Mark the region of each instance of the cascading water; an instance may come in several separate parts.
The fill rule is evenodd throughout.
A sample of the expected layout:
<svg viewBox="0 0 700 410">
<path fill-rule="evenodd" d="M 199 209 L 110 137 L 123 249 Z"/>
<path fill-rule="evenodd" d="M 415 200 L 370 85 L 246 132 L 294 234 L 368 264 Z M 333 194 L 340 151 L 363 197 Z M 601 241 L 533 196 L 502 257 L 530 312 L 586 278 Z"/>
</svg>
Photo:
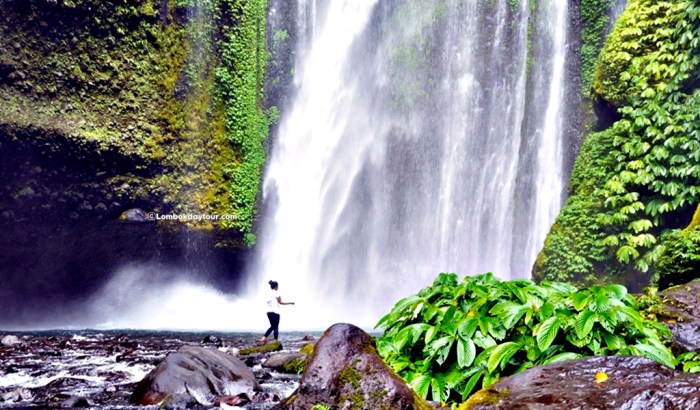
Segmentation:
<svg viewBox="0 0 700 410">
<path fill-rule="evenodd" d="M 299 1 L 294 100 L 282 116 L 263 188 L 269 211 L 265 216 L 258 263 L 252 268 L 251 285 L 262 288 L 269 279 L 279 280 L 283 294 L 301 303 L 283 319 L 290 327 L 320 327 L 342 320 L 369 326 L 398 299 L 426 285 L 442 270 L 466 275 L 492 271 L 505 279 L 526 277 L 544 237 L 561 204 L 563 170 L 561 118 L 567 31 L 567 1 L 517 2 L 503 0 L 481 1 L 428 1 L 336 0 L 325 2 L 310 0 Z"/>
</svg>

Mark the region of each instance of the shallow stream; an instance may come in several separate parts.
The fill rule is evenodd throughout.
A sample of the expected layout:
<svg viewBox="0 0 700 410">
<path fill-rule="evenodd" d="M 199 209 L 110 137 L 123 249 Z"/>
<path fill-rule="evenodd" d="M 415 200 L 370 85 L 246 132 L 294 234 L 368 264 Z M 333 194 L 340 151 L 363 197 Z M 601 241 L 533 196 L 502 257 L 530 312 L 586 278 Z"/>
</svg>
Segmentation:
<svg viewBox="0 0 700 410">
<path fill-rule="evenodd" d="M 254 344 L 260 335 L 249 333 L 195 333 L 123 330 L 97 331 L 93 330 L 73 331 L 60 330 L 36 332 L 0 332 L 0 337 L 11 334 L 18 337 L 22 343 L 11 346 L 0 345 L 0 408 L 79 407 L 95 407 L 109 409 L 150 409 L 158 406 L 135 406 L 129 404 L 129 398 L 137 383 L 169 353 L 177 351 L 183 344 L 215 348 L 236 354 L 237 349 Z M 243 409 L 268 409 L 291 394 L 297 386 L 300 376 L 275 373 L 260 366 L 266 355 L 240 358 L 252 369 L 262 388 Z M 304 340 L 305 333 L 283 333 L 280 338 L 285 351 L 296 351 L 308 341 Z M 320 334 L 313 334 L 314 338 L 318 338 Z"/>
</svg>

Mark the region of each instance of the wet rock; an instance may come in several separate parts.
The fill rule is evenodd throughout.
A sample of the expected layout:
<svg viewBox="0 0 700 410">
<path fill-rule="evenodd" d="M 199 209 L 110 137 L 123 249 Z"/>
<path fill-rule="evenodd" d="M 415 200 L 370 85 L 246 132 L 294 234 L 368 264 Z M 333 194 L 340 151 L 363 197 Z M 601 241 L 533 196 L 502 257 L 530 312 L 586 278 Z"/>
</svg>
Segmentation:
<svg viewBox="0 0 700 410">
<path fill-rule="evenodd" d="M 136 349 L 131 349 L 122 354 L 117 356 L 115 360 L 117 361 L 115 362 L 122 362 L 126 360 L 136 352 Z"/>
<path fill-rule="evenodd" d="M 154 404 L 162 402 L 166 397 L 171 396 L 177 402 L 194 398 L 201 404 L 208 402 L 210 397 L 236 395 L 243 393 L 250 394 L 260 388 L 252 372 L 239 359 L 213 349 L 209 349 L 193 346 L 183 346 L 175 353 L 170 354 L 137 385 L 130 399 L 130 403 L 141 404 Z"/>
<path fill-rule="evenodd" d="M 64 408 L 83 408 L 92 407 L 88 400 L 82 397 L 75 396 L 71 396 L 59 402 L 59 407 Z"/>
<path fill-rule="evenodd" d="M 133 208 L 125 211 L 120 215 L 119 219 L 126 222 L 140 223 L 149 221 L 147 213 L 143 210 L 139 208 Z"/>
<path fill-rule="evenodd" d="M 232 406 L 236 406 L 245 404 L 251 401 L 246 394 L 239 394 L 241 395 L 230 396 L 226 396 L 218 397 L 214 402 L 215 405 L 223 407 L 222 405 Z"/>
<path fill-rule="evenodd" d="M 581 408 L 582 409 L 688 409 L 700 407 L 700 376 L 676 371 L 645 358 L 635 357 L 611 356 L 607 357 L 594 357 L 540 366 L 504 379 L 472 396 L 460 409 L 527 409 L 550 410 Z M 603 382 L 596 382 L 596 375 L 599 371 L 605 373 L 608 378 Z"/>
<path fill-rule="evenodd" d="M 99 203 L 95 206 L 94 210 L 101 214 L 105 214 L 109 211 L 108 210 L 107 206 L 103 203 Z"/>
<path fill-rule="evenodd" d="M 0 341 L 0 345 L 1 344 L 5 346 L 13 346 L 19 344 L 21 344 L 21 341 L 17 336 L 13 335 L 6 335 L 8 336 L 4 336 Z"/>
<path fill-rule="evenodd" d="M 239 350 L 239 354 L 244 355 L 248 355 L 258 353 L 269 353 L 282 350 L 283 348 L 281 342 L 277 341 L 273 341 L 257 346 L 250 346 Z"/>
<path fill-rule="evenodd" d="M 303 338 L 304 341 L 313 341 L 315 339 L 313 335 L 305 335 Z"/>
<path fill-rule="evenodd" d="M 19 387 L 9 392 L 5 393 L 1 396 L 2 401 L 9 402 L 31 401 L 34 397 L 33 393 L 28 389 Z"/>
<path fill-rule="evenodd" d="M 700 281 L 693 281 L 686 284 L 672 287 L 665 290 L 659 293 L 663 301 L 664 314 L 669 317 L 674 318 L 680 321 L 689 322 L 700 322 Z"/>
<path fill-rule="evenodd" d="M 219 341 L 221 340 L 217 337 L 212 335 L 208 335 L 203 339 L 203 343 L 208 344 L 213 344 L 221 342 Z"/>
<path fill-rule="evenodd" d="M 679 323 L 667 324 L 672 333 L 672 350 L 677 354 L 688 352 L 700 352 L 700 322 L 692 322 L 690 323 Z"/>
<path fill-rule="evenodd" d="M 306 365 L 306 369 L 301 379 L 299 387 L 294 394 L 275 407 L 275 409 L 304 410 L 312 408 L 315 404 L 324 403 L 334 409 L 352 408 L 357 409 L 433 409 L 430 405 L 414 393 L 405 382 L 389 369 L 376 352 L 374 339 L 359 328 L 349 324 L 336 324 L 329 328 L 318 342 L 314 352 Z"/>
<path fill-rule="evenodd" d="M 303 370 L 304 363 L 306 359 L 306 354 L 300 353 L 278 353 L 272 355 L 262 363 L 262 367 L 271 369 L 285 373 L 299 373 L 299 370 Z"/>
</svg>

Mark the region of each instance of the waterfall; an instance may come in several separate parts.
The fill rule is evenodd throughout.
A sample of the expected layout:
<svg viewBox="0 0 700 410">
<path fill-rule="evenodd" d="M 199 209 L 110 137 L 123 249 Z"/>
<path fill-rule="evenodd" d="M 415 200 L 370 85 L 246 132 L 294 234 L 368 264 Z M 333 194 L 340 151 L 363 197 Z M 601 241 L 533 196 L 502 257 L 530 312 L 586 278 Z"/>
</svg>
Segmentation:
<svg viewBox="0 0 700 410">
<path fill-rule="evenodd" d="M 567 35 L 567 1 L 533 2 L 500 0 L 440 1 L 335 0 L 331 1 L 300 0 L 298 4 L 293 97 L 282 115 L 273 144 L 263 188 L 265 207 L 257 261 L 249 274 L 252 288 L 262 289 L 269 278 L 279 281 L 282 294 L 299 303 L 285 314 L 286 326 L 307 327 L 345 321 L 371 326 L 396 301 L 428 284 L 441 271 L 470 275 L 491 271 L 505 279 L 527 277 L 539 248 L 561 204 L 563 186 L 561 114 Z"/>
</svg>

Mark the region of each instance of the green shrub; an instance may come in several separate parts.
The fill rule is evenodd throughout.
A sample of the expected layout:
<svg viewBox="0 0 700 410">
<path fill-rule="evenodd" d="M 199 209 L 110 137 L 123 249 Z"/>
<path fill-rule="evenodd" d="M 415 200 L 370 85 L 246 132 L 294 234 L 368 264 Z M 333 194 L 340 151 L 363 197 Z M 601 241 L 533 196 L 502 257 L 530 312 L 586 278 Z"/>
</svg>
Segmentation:
<svg viewBox="0 0 700 410">
<path fill-rule="evenodd" d="M 663 250 L 656 265 L 655 278 L 658 288 L 662 290 L 672 286 L 684 284 L 696 279 L 700 278 L 700 231 L 697 227 L 690 230 L 673 230 L 662 236 L 661 242 L 663 246 Z"/>
<path fill-rule="evenodd" d="M 566 283 L 547 282 L 537 285 L 528 280 L 502 282 L 490 273 L 465 279 L 459 283 L 455 274 L 441 273 L 431 286 L 424 288 L 417 294 L 401 300 L 375 326 L 384 330 L 384 335 L 378 339 L 378 350 L 388 364 L 414 388 L 419 395 L 438 401 L 463 401 L 471 392 L 490 385 L 501 377 L 508 376 L 538 365 L 593 355 L 637 355 L 647 357 L 674 368 L 674 358 L 660 338 L 670 336 L 670 332 L 661 324 L 642 319 L 636 308 L 636 301 L 622 285 L 596 286 L 580 290 Z"/>
</svg>

